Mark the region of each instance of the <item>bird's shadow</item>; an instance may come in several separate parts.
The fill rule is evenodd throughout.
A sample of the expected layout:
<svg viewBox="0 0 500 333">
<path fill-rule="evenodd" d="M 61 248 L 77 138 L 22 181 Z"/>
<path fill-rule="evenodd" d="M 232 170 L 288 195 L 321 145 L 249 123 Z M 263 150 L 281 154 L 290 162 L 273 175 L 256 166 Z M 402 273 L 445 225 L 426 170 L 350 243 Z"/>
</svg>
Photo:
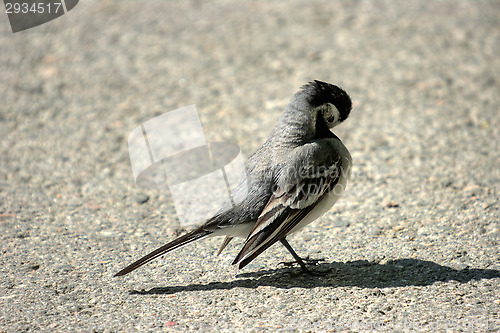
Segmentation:
<svg viewBox="0 0 500 333">
<path fill-rule="evenodd" d="M 500 271 L 492 269 L 471 269 L 467 268 L 459 270 L 437 264 L 433 262 L 407 258 L 389 261 L 384 264 L 362 260 L 343 263 L 337 262 L 319 264 L 313 268 L 322 271 L 330 271 L 325 276 L 312 276 L 301 273 L 298 268 L 289 268 L 285 267 L 254 272 L 238 274 L 236 280 L 225 282 L 213 282 L 206 284 L 192 284 L 184 286 L 155 287 L 148 290 L 130 290 L 131 294 L 145 295 L 158 294 L 173 294 L 184 291 L 199 291 L 222 290 L 237 288 L 256 288 L 260 286 L 271 286 L 282 289 L 297 288 L 334 287 L 344 287 L 351 286 L 363 288 L 379 288 L 429 285 L 439 281 L 446 281 L 455 280 L 462 283 L 474 280 L 500 278 Z"/>
</svg>

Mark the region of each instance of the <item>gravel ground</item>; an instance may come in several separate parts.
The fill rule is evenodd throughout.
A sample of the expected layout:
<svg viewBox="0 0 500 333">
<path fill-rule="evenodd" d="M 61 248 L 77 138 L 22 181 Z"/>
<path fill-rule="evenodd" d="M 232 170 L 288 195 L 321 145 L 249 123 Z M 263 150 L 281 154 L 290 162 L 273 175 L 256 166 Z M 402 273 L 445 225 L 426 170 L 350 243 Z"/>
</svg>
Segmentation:
<svg viewBox="0 0 500 333">
<path fill-rule="evenodd" d="M 500 3 L 496 1 L 214 1 L 81 1 L 73 10 L 53 22 L 12 35 L 6 15 L 0 14 L 0 134 L 0 331 L 112 332 L 119 331 L 188 331 L 225 332 L 292 331 L 330 332 L 398 331 L 489 332 L 500 331 L 500 248 L 499 243 L 500 143 Z M 316 78 L 344 86 L 355 102 L 351 117 L 336 132 L 352 153 L 355 162 L 353 179 L 344 196 L 328 214 L 289 240 L 300 255 L 325 259 L 317 269 L 332 269 L 326 277 L 310 277 L 280 263 L 292 259 L 282 246 L 274 246 L 240 272 L 231 263 L 242 243 L 235 240 L 219 258 L 214 255 L 222 239 L 203 240 L 118 279 L 111 276 L 121 268 L 182 232 L 168 191 L 141 188 L 134 184 L 127 147 L 127 135 L 139 124 L 165 112 L 194 103 L 197 107 L 208 142 L 236 142 L 247 157 L 264 141 L 291 95 L 303 84 Z"/>
</svg>

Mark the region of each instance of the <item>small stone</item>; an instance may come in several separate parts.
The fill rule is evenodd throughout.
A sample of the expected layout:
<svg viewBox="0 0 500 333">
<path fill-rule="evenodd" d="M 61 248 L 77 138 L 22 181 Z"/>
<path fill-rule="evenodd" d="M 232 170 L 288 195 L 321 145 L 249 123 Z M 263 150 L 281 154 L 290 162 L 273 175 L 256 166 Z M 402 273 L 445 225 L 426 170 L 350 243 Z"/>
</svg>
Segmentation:
<svg viewBox="0 0 500 333">
<path fill-rule="evenodd" d="M 139 204 L 143 204 L 147 202 L 149 200 L 149 196 L 145 194 L 141 193 L 134 195 L 133 198 L 134 201 Z"/>
</svg>

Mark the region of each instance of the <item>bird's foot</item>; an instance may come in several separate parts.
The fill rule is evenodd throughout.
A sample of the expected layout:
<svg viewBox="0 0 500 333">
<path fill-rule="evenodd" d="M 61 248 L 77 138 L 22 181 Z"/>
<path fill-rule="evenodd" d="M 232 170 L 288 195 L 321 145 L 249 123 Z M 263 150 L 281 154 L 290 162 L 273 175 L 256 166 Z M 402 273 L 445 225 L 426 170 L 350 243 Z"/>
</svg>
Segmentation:
<svg viewBox="0 0 500 333">
<path fill-rule="evenodd" d="M 310 266 L 316 266 L 321 262 L 326 260 L 322 258 L 320 259 L 313 259 L 308 257 L 306 258 L 301 258 L 301 262 L 297 261 L 291 262 L 283 262 L 279 263 L 282 264 L 286 267 L 292 267 L 298 264 L 301 268 L 301 271 L 306 274 L 313 276 L 324 276 L 330 273 L 332 269 L 323 270 L 325 271 L 313 270 L 307 267 Z"/>
<path fill-rule="evenodd" d="M 306 258 L 301 258 L 302 261 L 307 264 L 312 266 L 316 266 L 321 262 L 325 261 L 327 260 L 323 258 L 315 259 L 308 257 Z M 295 265 L 300 264 L 296 261 L 290 261 L 288 262 L 281 262 L 278 264 L 282 264 L 287 267 L 291 267 Z"/>
</svg>

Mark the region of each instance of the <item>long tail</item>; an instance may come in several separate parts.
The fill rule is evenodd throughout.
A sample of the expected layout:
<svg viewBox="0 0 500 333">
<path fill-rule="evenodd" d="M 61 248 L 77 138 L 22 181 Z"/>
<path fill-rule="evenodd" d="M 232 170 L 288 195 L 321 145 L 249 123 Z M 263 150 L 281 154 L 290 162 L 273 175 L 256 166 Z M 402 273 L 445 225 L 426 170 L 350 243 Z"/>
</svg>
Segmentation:
<svg viewBox="0 0 500 333">
<path fill-rule="evenodd" d="M 208 236 L 212 231 L 201 229 L 203 228 L 199 228 L 189 233 L 185 234 L 174 240 L 166 244 L 150 253 L 126 267 L 113 276 L 121 276 L 125 275 L 147 263 L 164 254 L 179 248 L 192 242 L 203 238 Z"/>
</svg>

